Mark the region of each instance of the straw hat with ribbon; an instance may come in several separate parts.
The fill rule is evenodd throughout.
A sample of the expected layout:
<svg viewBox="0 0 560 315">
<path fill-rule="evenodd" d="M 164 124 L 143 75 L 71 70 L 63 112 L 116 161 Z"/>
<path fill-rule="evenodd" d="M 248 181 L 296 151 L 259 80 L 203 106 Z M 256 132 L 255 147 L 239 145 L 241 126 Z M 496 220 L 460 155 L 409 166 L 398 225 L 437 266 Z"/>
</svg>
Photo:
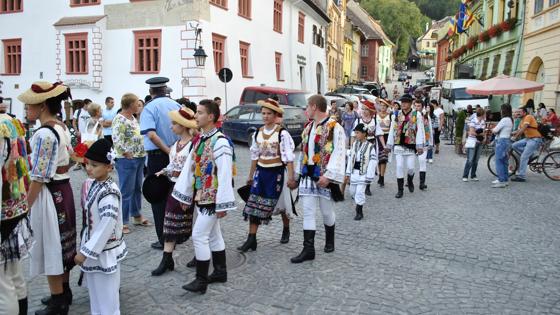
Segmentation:
<svg viewBox="0 0 560 315">
<path fill-rule="evenodd" d="M 194 114 L 192 110 L 186 107 L 182 107 L 181 109 L 174 111 L 169 112 L 168 114 L 172 121 L 173 121 L 187 128 L 192 129 L 196 129 L 197 127 L 197 123 L 194 117 Z"/>
<path fill-rule="evenodd" d="M 376 111 L 375 104 L 372 102 L 366 99 L 364 99 L 360 101 L 364 106 L 362 108 L 374 112 L 372 111 Z"/>
<path fill-rule="evenodd" d="M 26 91 L 18 96 L 18 100 L 25 104 L 31 105 L 38 104 L 42 103 L 48 99 L 55 97 L 67 91 L 68 87 L 64 85 L 60 82 L 52 83 L 44 81 L 37 81 L 32 84 L 30 89 L 26 90 Z"/>
<path fill-rule="evenodd" d="M 277 101 L 273 99 L 269 98 L 265 100 L 260 100 L 256 103 L 261 106 L 269 109 L 281 115 L 284 113 L 283 107 L 282 109 Z"/>
<path fill-rule="evenodd" d="M 391 104 L 386 100 L 381 98 L 377 98 L 376 101 L 380 104 L 378 105 L 382 105 L 382 104 L 388 107 L 391 107 Z"/>
</svg>

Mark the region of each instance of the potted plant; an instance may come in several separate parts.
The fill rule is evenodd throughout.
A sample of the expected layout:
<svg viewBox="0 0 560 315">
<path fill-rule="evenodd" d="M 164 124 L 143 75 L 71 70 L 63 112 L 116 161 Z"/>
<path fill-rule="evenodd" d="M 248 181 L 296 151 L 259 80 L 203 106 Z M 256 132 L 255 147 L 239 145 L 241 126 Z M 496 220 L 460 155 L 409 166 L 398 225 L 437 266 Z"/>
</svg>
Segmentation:
<svg viewBox="0 0 560 315">
<path fill-rule="evenodd" d="M 450 62 L 452 59 L 452 57 L 451 56 L 447 56 L 445 59 L 446 62 Z"/>
<path fill-rule="evenodd" d="M 475 47 L 478 40 L 478 38 L 477 36 L 474 36 L 470 37 L 467 43 L 467 47 L 470 51 L 471 50 Z"/>
<path fill-rule="evenodd" d="M 479 34 L 479 42 L 484 42 L 488 41 L 490 37 L 488 33 L 488 31 L 484 31 Z"/>
<path fill-rule="evenodd" d="M 499 25 L 494 25 L 488 29 L 488 34 L 490 37 L 491 38 L 499 36 L 501 34 L 502 30 Z"/>
</svg>

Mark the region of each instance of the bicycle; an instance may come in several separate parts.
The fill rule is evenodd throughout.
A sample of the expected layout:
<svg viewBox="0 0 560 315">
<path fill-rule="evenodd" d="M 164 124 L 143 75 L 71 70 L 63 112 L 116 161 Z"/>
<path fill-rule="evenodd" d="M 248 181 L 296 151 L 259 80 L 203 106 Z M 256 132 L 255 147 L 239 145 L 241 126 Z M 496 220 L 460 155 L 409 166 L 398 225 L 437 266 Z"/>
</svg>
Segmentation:
<svg viewBox="0 0 560 315">
<path fill-rule="evenodd" d="M 538 151 L 538 154 L 532 156 L 529 161 L 528 166 L 531 171 L 537 173 L 543 173 L 550 179 L 554 181 L 560 181 L 560 151 L 549 150 L 549 147 L 552 140 L 545 140 Z M 519 161 L 520 155 L 511 148 L 508 154 L 509 165 L 508 166 L 508 175 L 510 177 L 516 173 L 519 167 Z M 495 152 L 488 157 L 487 164 L 490 173 L 497 177 L 497 173 L 495 170 Z"/>
</svg>

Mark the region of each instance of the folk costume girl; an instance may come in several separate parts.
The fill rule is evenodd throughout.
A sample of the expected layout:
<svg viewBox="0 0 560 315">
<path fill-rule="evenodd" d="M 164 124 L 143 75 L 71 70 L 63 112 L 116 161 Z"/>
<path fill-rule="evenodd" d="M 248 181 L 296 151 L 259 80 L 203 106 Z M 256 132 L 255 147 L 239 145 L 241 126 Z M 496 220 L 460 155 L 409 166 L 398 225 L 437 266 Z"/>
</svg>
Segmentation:
<svg viewBox="0 0 560 315">
<path fill-rule="evenodd" d="M 379 174 L 377 183 L 378 183 L 380 187 L 384 187 L 384 176 L 386 171 L 386 167 L 388 162 L 388 154 L 386 150 L 389 134 L 391 123 L 392 115 L 390 112 L 391 105 L 386 101 L 382 99 L 378 98 L 377 101 L 378 101 L 380 110 L 377 113 L 376 118 L 377 124 L 381 129 L 383 134 L 380 136 L 378 136 L 379 141 L 378 152 L 378 168 Z M 383 138 L 383 142 L 381 142 L 381 138 Z"/>
<path fill-rule="evenodd" d="M 422 155 L 424 149 L 425 141 L 424 125 L 423 123 L 422 114 L 416 111 L 411 108 L 413 98 L 408 94 L 404 94 L 401 99 L 401 110 L 393 118 L 391 126 L 386 150 L 391 151 L 395 154 L 398 191 L 395 197 L 402 198 L 404 190 L 404 164 L 406 161 L 407 173 L 407 180 L 408 188 L 411 193 L 415 190 L 413 182 L 416 154 Z"/>
<path fill-rule="evenodd" d="M 300 263 L 307 260 L 313 260 L 315 256 L 314 240 L 316 227 L 315 216 L 316 207 L 319 206 L 322 213 L 326 236 L 325 252 L 329 253 L 334 251 L 335 231 L 335 224 L 334 201 L 341 201 L 343 197 L 338 185 L 344 181 L 345 171 L 346 139 L 344 129 L 334 119 L 330 118 L 327 109 L 326 99 L 320 95 L 314 95 L 309 98 L 306 112 L 311 121 L 305 128 L 302 134 L 302 150 L 296 170 L 300 176 L 299 189 L 300 200 L 303 206 L 304 216 L 303 224 L 304 234 L 303 250 L 299 255 L 291 259 L 291 263 Z"/>
<path fill-rule="evenodd" d="M 25 130 L 21 122 L 7 114 L 3 113 L 0 116 L 0 192 L 0 201 L 1 205 L 0 222 L 0 314 L 27 314 L 28 301 L 26 283 L 23 273 L 21 261 L 27 257 L 33 241 L 28 214 L 29 208 L 27 200 L 27 193 L 30 181 L 27 148 L 27 143 L 25 139 Z"/>
<path fill-rule="evenodd" d="M 350 184 L 350 193 L 356 204 L 356 215 L 354 220 L 361 220 L 363 217 L 363 206 L 366 200 L 366 188 L 374 179 L 377 166 L 377 153 L 375 145 L 366 139 L 369 131 L 367 126 L 363 124 L 358 124 L 354 130 L 355 140 L 351 147 L 346 169 L 346 179 Z"/>
<path fill-rule="evenodd" d="M 164 243 L 163 256 L 158 268 L 152 271 L 152 276 L 160 276 L 168 270 L 172 271 L 174 268 L 174 262 L 172 254 L 176 244 L 181 244 L 190 238 L 192 232 L 193 210 L 192 206 L 185 209 L 181 203 L 170 195 L 167 200 L 165 212 L 163 235 Z M 158 176 L 167 176 L 172 183 L 176 182 L 192 150 L 193 144 L 193 136 L 196 132 L 197 126 L 193 111 L 185 107 L 177 111 L 172 111 L 168 114 L 171 119 L 173 132 L 181 138 L 171 146 L 169 155 L 170 161 L 169 166 L 155 174 Z"/>
<path fill-rule="evenodd" d="M 196 279 L 182 288 L 188 291 L 205 294 L 208 283 L 227 281 L 225 246 L 220 227 L 219 219 L 225 216 L 227 211 L 236 209 L 232 178 L 235 174 L 233 144 L 216 126 L 220 113 L 219 106 L 212 100 L 202 100 L 198 106 L 196 116 L 197 124 L 202 133 L 200 141 L 193 147 L 193 153 L 189 155 L 173 190 L 172 196 L 187 207 L 194 204 L 197 212 L 197 218 L 194 224 L 192 235 L 196 259 Z M 213 260 L 214 272 L 208 277 L 210 258 Z"/>
<path fill-rule="evenodd" d="M 27 106 L 27 118 L 31 120 L 39 120 L 41 124 L 40 128 L 36 130 L 30 142 L 31 152 L 31 168 L 30 172 L 31 182 L 28 195 L 28 202 L 31 210 L 30 214 L 31 226 L 37 241 L 31 250 L 30 277 L 46 274 L 51 292 L 51 297 L 41 301 L 47 304 L 47 308 L 35 314 L 66 314 L 72 299 L 72 294 L 68 283 L 70 270 L 75 266 L 74 257 L 76 253 L 76 224 L 74 200 L 68 172 L 70 165 L 70 155 L 72 151 L 70 134 L 66 126 L 57 120 L 57 115 L 62 109 L 62 102 L 70 97 L 69 89 L 60 83 L 53 84 L 41 81 L 33 83 L 31 88 L 18 96 L 19 100 Z"/>
<path fill-rule="evenodd" d="M 243 212 L 244 217 L 250 221 L 250 228 L 248 237 L 244 244 L 236 249 L 245 252 L 251 249 L 256 251 L 257 245 L 256 233 L 260 224 L 268 224 L 273 214 L 281 213 L 284 225 L 281 243 L 289 243 L 289 218 L 288 211 L 293 211 L 290 191 L 287 184 L 294 188 L 297 184 L 294 179 L 294 170 L 293 166 L 295 145 L 289 133 L 279 125 L 275 123 L 277 117 L 281 117 L 284 111 L 280 106 L 278 102 L 272 99 L 257 102 L 262 108 L 261 112 L 264 124 L 255 134 L 250 150 L 252 163 L 247 183 L 251 185 L 251 191 Z"/>
<path fill-rule="evenodd" d="M 433 149 L 434 143 L 433 139 L 434 133 L 432 125 L 432 120 L 429 112 L 425 112 L 422 117 L 423 117 L 424 133 L 424 147 L 425 149 L 422 154 L 418 154 L 419 172 L 420 182 L 419 186 L 420 190 L 427 190 L 427 185 L 425 184 L 426 178 L 427 164 L 428 160 L 427 157 L 429 150 Z M 414 104 L 417 112 L 422 112 L 422 104 L 420 100 L 416 100 Z"/>
<path fill-rule="evenodd" d="M 82 233 L 80 249 L 74 260 L 79 265 L 84 277 L 89 293 L 91 314 L 120 314 L 119 290 L 120 286 L 120 263 L 127 254 L 127 249 L 123 238 L 122 197 L 117 185 L 110 176 L 116 154 L 111 151 L 111 143 L 103 138 L 93 143 L 85 155 L 87 161 L 86 170 L 90 178 L 94 179 L 89 188 L 85 202 L 86 224 Z"/>
</svg>

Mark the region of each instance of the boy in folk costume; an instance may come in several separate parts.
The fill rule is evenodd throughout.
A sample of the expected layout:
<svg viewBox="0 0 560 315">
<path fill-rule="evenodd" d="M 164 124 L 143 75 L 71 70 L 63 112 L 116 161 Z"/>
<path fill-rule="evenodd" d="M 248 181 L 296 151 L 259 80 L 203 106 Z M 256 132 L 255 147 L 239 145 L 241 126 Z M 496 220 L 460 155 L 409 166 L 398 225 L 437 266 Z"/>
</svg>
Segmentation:
<svg viewBox="0 0 560 315">
<path fill-rule="evenodd" d="M 411 193 L 415 190 L 413 182 L 416 154 L 420 155 L 424 152 L 425 139 L 424 126 L 421 112 L 416 111 L 411 108 L 413 98 L 408 94 L 401 96 L 401 110 L 394 116 L 392 121 L 386 151 L 391 151 L 395 154 L 398 191 L 395 197 L 402 198 L 404 190 L 404 165 L 406 161 L 407 173 L 407 180 L 408 188 Z"/>
<path fill-rule="evenodd" d="M 28 216 L 29 207 L 27 200 L 27 192 L 30 179 L 27 151 L 27 143 L 25 139 L 25 131 L 20 121 L 5 113 L 0 113 L 0 168 L 1 172 L 0 179 L 0 201 L 1 205 L 0 222 L 0 314 L 15 314 L 26 315 L 28 305 L 26 284 L 21 263 L 28 255 L 28 251 L 32 244 L 31 228 Z"/>
<path fill-rule="evenodd" d="M 219 219 L 225 217 L 227 211 L 236 209 L 232 178 L 235 174 L 233 145 L 229 139 L 215 126 L 220 116 L 219 106 L 211 100 L 203 100 L 197 107 L 195 118 L 201 133 L 201 138 L 189 156 L 175 185 L 172 196 L 182 203 L 185 208 L 194 204 L 197 211 L 197 216 L 192 233 L 193 244 L 195 248 L 196 266 L 196 279 L 182 288 L 188 291 L 205 294 L 209 283 L 227 281 L 225 246 L 220 227 Z M 212 257 L 214 272 L 208 277 L 209 262 Z"/>
<path fill-rule="evenodd" d="M 363 217 L 363 206 L 366 200 L 366 188 L 373 180 L 375 176 L 375 171 L 377 167 L 377 153 L 375 145 L 367 140 L 368 131 L 368 127 L 363 124 L 359 124 L 354 128 L 355 140 L 350 150 L 349 158 L 347 163 L 346 172 L 346 181 L 350 183 L 350 193 L 356 204 L 356 215 L 354 220 L 361 220 Z"/>
<path fill-rule="evenodd" d="M 326 242 L 324 250 L 327 254 L 335 250 L 335 224 L 334 201 L 341 201 L 343 197 L 338 184 L 344 181 L 345 172 L 346 144 L 345 133 L 343 127 L 330 117 L 327 111 L 326 99 L 320 95 L 313 95 L 308 100 L 306 111 L 307 115 L 311 120 L 305 128 L 302 134 L 302 153 L 299 160 L 299 164 L 296 170 L 300 174 L 299 195 L 303 207 L 304 217 L 303 223 L 304 235 L 303 250 L 299 255 L 291 259 L 291 263 L 300 263 L 307 260 L 313 260 L 315 256 L 314 240 L 316 227 L 315 218 L 316 207 L 319 206 L 322 213 L 326 236 Z"/>
<path fill-rule="evenodd" d="M 418 155 L 419 170 L 420 182 L 419 186 L 420 190 L 426 190 L 427 186 L 425 183 L 426 179 L 427 163 L 427 158 L 428 150 L 433 147 L 434 140 L 433 139 L 434 132 L 432 126 L 432 121 L 428 111 L 426 110 L 423 111 L 423 105 L 421 99 L 416 99 L 414 103 L 416 111 L 423 113 L 424 135 L 424 140 L 425 140 L 423 153 Z"/>
<path fill-rule="evenodd" d="M 257 102 L 263 107 L 261 111 L 264 124 L 255 134 L 250 150 L 252 162 L 248 182 L 251 186 L 250 194 L 244 209 L 244 217 L 250 221 L 250 229 L 248 237 L 244 244 L 236 249 L 245 252 L 251 249 L 256 251 L 257 245 L 256 233 L 261 223 L 268 224 L 273 214 L 281 213 L 284 225 L 281 243 L 289 243 L 289 220 L 288 211 L 293 211 L 290 192 L 290 188 L 296 188 L 297 184 L 294 178 L 294 170 L 293 165 L 295 145 L 288 131 L 275 123 L 278 117 L 281 117 L 284 111 L 277 101 L 270 99 Z"/>
<path fill-rule="evenodd" d="M 168 196 L 165 212 L 163 235 L 164 243 L 163 257 L 158 267 L 152 271 L 152 276 L 160 276 L 168 270 L 174 270 L 174 261 L 172 255 L 176 244 L 181 244 L 188 240 L 191 235 L 192 231 L 193 211 L 191 206 L 185 209 L 181 203 L 170 195 Z M 193 137 L 196 132 L 197 126 L 193 111 L 188 108 L 184 107 L 177 111 L 172 111 L 168 114 L 172 121 L 172 131 L 181 138 L 171 146 L 169 156 L 170 162 L 168 166 L 156 174 L 158 176 L 167 176 L 172 183 L 176 182 L 193 148 Z"/>
<path fill-rule="evenodd" d="M 111 144 L 103 138 L 93 143 L 85 155 L 87 161 L 86 170 L 89 177 L 94 179 L 90 187 L 85 201 L 86 225 L 82 233 L 80 249 L 74 260 L 85 275 L 85 281 L 89 291 L 91 314 L 120 314 L 119 290 L 120 286 L 120 263 L 128 253 L 122 234 L 123 227 L 121 201 L 121 194 L 117 185 L 110 176 L 113 167 L 115 154 L 111 150 Z"/>
</svg>

